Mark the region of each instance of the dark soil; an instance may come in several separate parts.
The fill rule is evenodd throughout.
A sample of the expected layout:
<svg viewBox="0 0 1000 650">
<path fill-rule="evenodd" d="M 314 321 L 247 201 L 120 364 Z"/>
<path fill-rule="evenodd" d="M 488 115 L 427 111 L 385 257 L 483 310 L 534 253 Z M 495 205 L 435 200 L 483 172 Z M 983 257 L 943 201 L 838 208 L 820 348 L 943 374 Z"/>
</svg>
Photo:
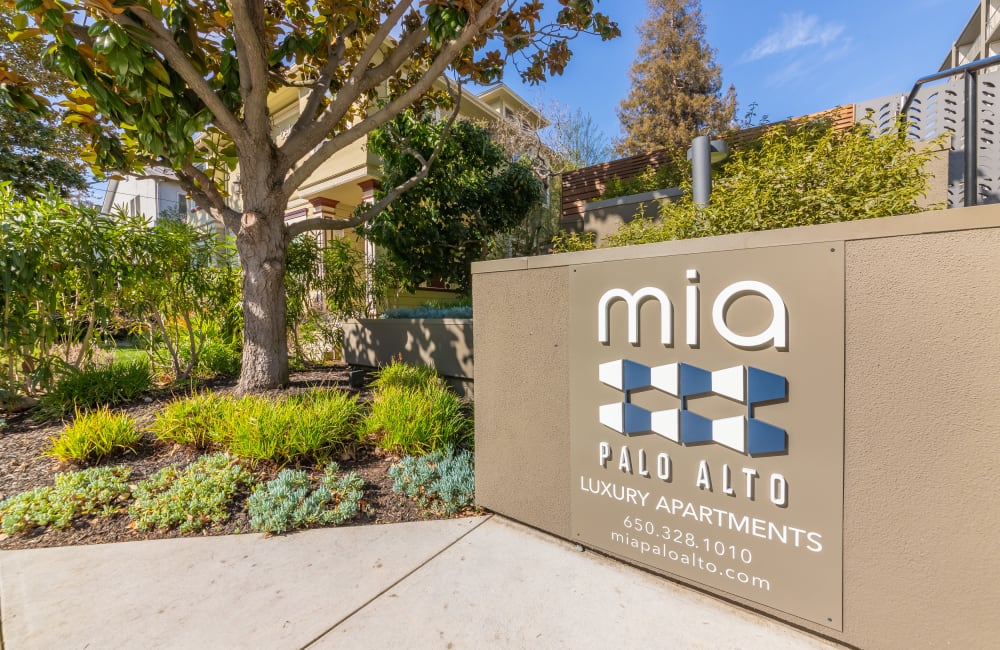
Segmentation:
<svg viewBox="0 0 1000 650">
<path fill-rule="evenodd" d="M 63 463 L 42 453 L 51 446 L 50 438 L 57 435 L 66 425 L 60 421 L 37 422 L 29 412 L 5 416 L 6 425 L 0 428 L 0 501 L 19 493 L 40 486 L 53 485 L 55 473 L 78 470 L 84 467 Z M 439 516 L 426 511 L 413 501 L 392 491 L 392 482 L 387 473 L 390 465 L 399 459 L 371 445 L 361 444 L 338 460 L 341 472 L 355 471 L 365 480 L 364 497 L 359 514 L 341 526 L 391 523 L 420 520 Z M 0 533 L 0 549 L 18 549 L 158 539 L 185 536 L 177 530 L 142 532 L 134 529 L 126 513 L 111 517 L 84 517 L 76 519 L 68 529 L 41 528 L 8 536 Z M 162 442 L 146 431 L 134 450 L 103 459 L 98 465 L 124 465 L 132 470 L 130 482 L 134 484 L 168 465 L 185 466 L 204 453 L 193 448 Z M 367 397 L 367 390 L 350 388 L 348 379 L 350 368 L 345 365 L 292 373 L 290 387 L 272 392 L 274 396 L 304 391 L 316 387 L 331 387 L 360 394 L 363 399 Z M 148 426 L 164 403 L 189 390 L 159 390 L 136 402 L 114 407 L 132 415 L 142 427 Z M 228 522 L 212 525 L 195 535 L 225 535 L 251 532 L 246 506 L 247 495 L 243 495 L 234 502 Z M 259 480 L 272 480 L 281 468 L 269 463 L 259 463 L 255 466 L 243 463 Z M 226 393 L 234 391 L 236 379 L 203 382 L 197 389 Z M 302 466 L 319 477 L 321 470 L 315 467 Z"/>
</svg>

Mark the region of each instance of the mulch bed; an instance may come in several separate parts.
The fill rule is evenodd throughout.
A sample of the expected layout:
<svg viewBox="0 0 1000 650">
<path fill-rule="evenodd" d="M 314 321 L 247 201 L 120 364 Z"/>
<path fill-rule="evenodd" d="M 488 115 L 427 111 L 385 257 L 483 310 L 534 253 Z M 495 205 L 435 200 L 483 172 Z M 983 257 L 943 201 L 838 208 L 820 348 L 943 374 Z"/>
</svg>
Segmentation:
<svg viewBox="0 0 1000 650">
<path fill-rule="evenodd" d="M 58 421 L 39 422 L 32 419 L 30 413 L 6 415 L 7 425 L 0 428 L 0 501 L 21 492 L 53 484 L 55 473 L 76 470 L 84 467 L 63 463 L 42 453 L 51 446 L 50 439 L 63 429 L 65 423 Z M 198 533 L 183 535 L 177 530 L 142 532 L 131 527 L 131 521 L 125 513 L 110 518 L 78 517 L 68 529 L 41 528 L 8 536 L 0 533 L 0 549 L 19 549 L 132 541 L 199 535 L 225 535 L 251 532 L 245 494 L 234 503 L 230 519 L 225 523 L 212 525 Z M 392 491 L 392 483 L 387 474 L 389 468 L 398 458 L 370 445 L 360 445 L 338 460 L 341 472 L 355 471 L 365 480 L 364 497 L 359 515 L 341 526 L 391 523 L 421 520 L 438 516 L 426 512 L 411 500 Z M 130 483 L 136 483 L 169 465 L 187 465 L 203 453 L 191 448 L 163 442 L 146 432 L 134 450 L 106 458 L 99 465 L 124 465 L 132 470 Z M 305 391 L 315 387 L 332 387 L 361 394 L 362 399 L 367 398 L 367 390 L 350 388 L 348 379 L 349 367 L 342 365 L 292 373 L 290 385 L 284 389 L 270 392 L 275 396 Z M 164 403 L 185 392 L 181 391 L 160 390 L 141 400 L 114 408 L 128 413 L 139 422 L 140 427 L 148 426 Z M 271 463 L 259 463 L 254 466 L 242 464 L 260 480 L 272 480 L 281 468 Z M 229 393 L 235 389 L 236 379 L 214 381 L 202 384 L 197 390 L 210 389 L 218 393 Z M 307 466 L 317 477 L 322 473 L 316 468 Z"/>
</svg>

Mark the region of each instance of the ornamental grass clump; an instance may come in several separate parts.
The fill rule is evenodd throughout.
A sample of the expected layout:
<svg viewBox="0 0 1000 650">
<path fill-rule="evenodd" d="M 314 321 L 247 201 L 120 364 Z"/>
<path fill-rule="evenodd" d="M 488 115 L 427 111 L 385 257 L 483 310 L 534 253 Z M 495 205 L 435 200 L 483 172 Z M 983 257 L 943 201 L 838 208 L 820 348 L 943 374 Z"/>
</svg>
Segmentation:
<svg viewBox="0 0 1000 650">
<path fill-rule="evenodd" d="M 212 524 L 225 522 L 229 517 L 229 509 L 237 495 L 246 490 L 253 482 L 252 476 L 227 455 L 219 453 L 202 457 L 183 470 L 173 466 L 162 469 L 137 485 L 133 492 L 135 499 L 128 511 L 137 529 L 141 531 L 176 528 L 183 532 L 194 532 Z"/>
<path fill-rule="evenodd" d="M 75 411 L 116 404 L 133 399 L 150 389 L 153 383 L 152 373 L 149 362 L 143 358 L 130 361 L 116 362 L 105 367 L 76 370 L 70 367 L 69 373 L 62 377 L 52 389 L 40 398 L 39 417 L 62 417 Z"/>
<path fill-rule="evenodd" d="M 263 396 L 246 396 L 232 401 L 226 420 L 215 424 L 216 441 L 238 456 L 256 461 L 267 460 L 282 464 L 305 461 L 324 462 L 339 454 L 358 439 L 357 424 L 360 411 L 356 396 L 337 391 L 316 390 L 303 394 L 290 396 L 273 400 Z"/>
<path fill-rule="evenodd" d="M 304 470 L 283 469 L 273 481 L 255 487 L 248 501 L 248 507 L 251 526 L 256 531 L 271 534 L 279 534 L 291 530 L 326 525 L 337 525 L 354 517 L 357 513 L 363 494 L 363 479 L 355 472 L 350 472 L 342 477 L 337 476 L 338 467 L 337 463 L 330 463 L 325 470 L 321 483 L 314 488 L 313 482 Z"/>
<path fill-rule="evenodd" d="M 160 414 L 152 426 L 153 433 L 162 439 L 203 448 L 214 446 L 220 447 L 239 457 L 255 461 L 271 461 L 281 464 L 293 462 L 324 462 L 342 452 L 358 439 L 357 426 L 360 410 L 356 396 L 336 391 L 314 390 L 309 392 L 275 399 L 259 395 L 238 397 L 203 394 L 172 401 Z"/>
<path fill-rule="evenodd" d="M 57 436 L 50 438 L 52 446 L 45 454 L 63 461 L 77 461 L 81 462 L 96 461 L 114 452 L 132 450 L 134 445 L 142 436 L 134 420 L 128 414 L 111 412 L 106 406 L 88 413 L 78 413 L 74 421 Z"/>
<path fill-rule="evenodd" d="M 374 436 L 378 446 L 386 450 L 406 454 L 422 454 L 451 445 L 458 446 L 465 444 L 471 439 L 472 425 L 462 401 L 446 387 L 436 386 L 421 389 L 393 386 L 375 391 L 363 429 L 365 435 Z"/>
<path fill-rule="evenodd" d="M 122 466 L 86 469 L 82 471 L 56 474 L 54 486 L 43 486 L 19 494 L 0 502 L 0 527 L 4 533 L 9 535 L 39 526 L 52 526 L 59 529 L 67 528 L 75 518 L 86 515 L 111 516 L 121 511 L 122 505 L 131 496 L 128 481 L 130 470 Z"/>
<path fill-rule="evenodd" d="M 417 366 L 404 363 L 395 360 L 380 369 L 371 385 L 376 391 L 395 387 L 427 389 L 436 386 L 445 386 L 443 381 L 434 368 L 427 366 Z"/>
<path fill-rule="evenodd" d="M 162 440 L 206 449 L 215 439 L 215 430 L 218 423 L 223 421 L 231 408 L 231 400 L 211 393 L 200 393 L 184 398 L 175 399 L 168 403 L 156 417 L 151 427 L 152 433 Z"/>
<path fill-rule="evenodd" d="M 390 467 L 389 475 L 393 480 L 393 490 L 416 500 L 422 507 L 444 515 L 455 515 L 474 506 L 475 491 L 473 454 L 466 450 L 457 450 L 452 447 L 447 448 L 417 457 L 407 456 Z"/>
<path fill-rule="evenodd" d="M 470 441 L 472 434 L 472 422 L 467 413 L 467 407 L 451 390 L 433 368 L 394 362 L 381 369 L 372 384 L 374 391 L 368 414 L 362 428 L 362 435 L 374 437 L 380 448 L 404 454 L 422 454 L 451 445 L 460 446 Z"/>
</svg>

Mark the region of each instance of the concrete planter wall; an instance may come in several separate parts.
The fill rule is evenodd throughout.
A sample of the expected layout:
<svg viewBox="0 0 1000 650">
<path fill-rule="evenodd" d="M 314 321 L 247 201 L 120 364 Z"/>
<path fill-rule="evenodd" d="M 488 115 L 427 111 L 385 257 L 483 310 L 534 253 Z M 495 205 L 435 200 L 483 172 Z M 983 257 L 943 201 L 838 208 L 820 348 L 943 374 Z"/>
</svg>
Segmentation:
<svg viewBox="0 0 1000 650">
<path fill-rule="evenodd" d="M 621 224 L 631 222 L 643 209 L 646 217 L 652 218 L 658 215 L 660 202 L 665 200 L 674 201 L 684 193 L 679 188 L 669 188 L 586 203 L 582 230 L 596 233 L 596 245 L 600 246 L 605 237 L 616 232 Z"/>
<path fill-rule="evenodd" d="M 471 396 L 473 376 L 473 321 L 469 319 L 359 319 L 344 323 L 344 359 L 348 364 L 378 368 L 400 358 L 407 363 L 434 367 L 439 373 L 449 379 L 460 393 Z"/>
</svg>

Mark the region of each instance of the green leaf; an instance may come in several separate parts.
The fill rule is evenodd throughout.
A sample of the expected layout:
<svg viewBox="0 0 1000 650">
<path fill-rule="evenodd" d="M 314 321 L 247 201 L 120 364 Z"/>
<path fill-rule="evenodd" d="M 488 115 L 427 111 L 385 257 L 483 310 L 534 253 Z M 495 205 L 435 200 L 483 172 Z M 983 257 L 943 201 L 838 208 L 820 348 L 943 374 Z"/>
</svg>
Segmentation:
<svg viewBox="0 0 1000 650">
<path fill-rule="evenodd" d="M 145 60 L 145 69 L 149 71 L 158 81 L 165 85 L 170 85 L 170 75 L 162 64 L 159 59 L 152 57 L 147 57 Z M 174 95 L 170 94 L 165 96 L 171 97 Z"/>
</svg>

